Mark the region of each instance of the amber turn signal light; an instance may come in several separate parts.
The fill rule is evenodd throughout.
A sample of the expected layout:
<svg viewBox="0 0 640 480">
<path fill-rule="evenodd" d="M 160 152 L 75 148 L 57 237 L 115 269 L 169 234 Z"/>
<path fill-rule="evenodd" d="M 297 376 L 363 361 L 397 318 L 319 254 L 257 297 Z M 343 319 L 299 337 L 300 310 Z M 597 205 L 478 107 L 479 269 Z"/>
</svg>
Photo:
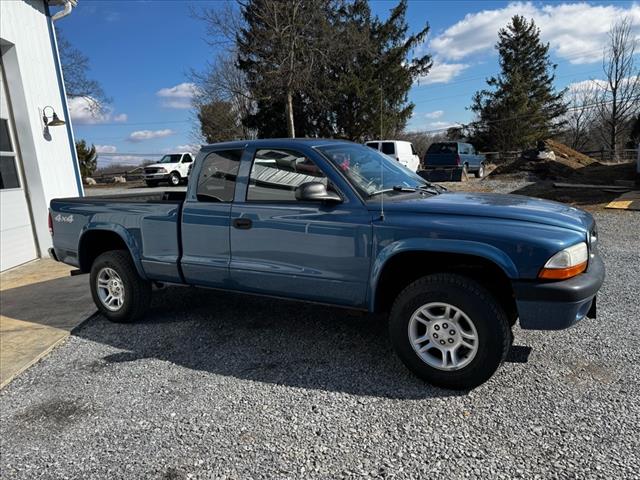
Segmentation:
<svg viewBox="0 0 640 480">
<path fill-rule="evenodd" d="M 551 279 L 556 280 L 567 279 L 575 276 L 585 271 L 587 267 L 588 262 L 584 262 L 579 264 L 571 267 L 561 268 L 543 268 L 539 274 L 539 278 L 544 279 Z"/>
</svg>

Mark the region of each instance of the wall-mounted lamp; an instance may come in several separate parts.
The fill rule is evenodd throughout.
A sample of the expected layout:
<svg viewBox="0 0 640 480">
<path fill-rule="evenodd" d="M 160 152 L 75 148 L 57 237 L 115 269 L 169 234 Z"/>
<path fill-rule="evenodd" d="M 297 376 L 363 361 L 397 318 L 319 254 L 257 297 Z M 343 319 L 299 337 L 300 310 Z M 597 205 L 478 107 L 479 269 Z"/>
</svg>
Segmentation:
<svg viewBox="0 0 640 480">
<path fill-rule="evenodd" d="M 45 126 L 61 126 L 66 124 L 65 120 L 60 119 L 53 108 L 53 107 L 49 106 L 45 106 L 43 110 L 43 122 Z M 50 117 L 45 112 L 48 107 L 52 113 Z M 51 118 L 51 120 L 48 119 Z"/>
</svg>

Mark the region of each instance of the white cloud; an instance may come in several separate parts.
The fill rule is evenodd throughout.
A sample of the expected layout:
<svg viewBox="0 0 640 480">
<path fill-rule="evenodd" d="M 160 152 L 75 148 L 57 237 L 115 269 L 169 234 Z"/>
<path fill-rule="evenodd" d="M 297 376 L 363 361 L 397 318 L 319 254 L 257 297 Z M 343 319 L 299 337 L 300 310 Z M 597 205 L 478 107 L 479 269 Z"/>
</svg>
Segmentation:
<svg viewBox="0 0 640 480">
<path fill-rule="evenodd" d="M 170 87 L 160 89 L 156 93 L 157 96 L 162 98 L 162 106 L 170 108 L 186 109 L 191 108 L 192 99 L 197 92 L 197 87 L 194 83 L 188 82 L 183 82 L 183 83 Z"/>
<path fill-rule="evenodd" d="M 163 138 L 174 134 L 175 133 L 172 129 L 153 130 L 145 130 L 135 131 L 130 134 L 127 139 L 132 142 L 140 142 L 153 139 L 159 138 Z"/>
<path fill-rule="evenodd" d="M 433 129 L 445 129 L 456 126 L 459 126 L 459 124 L 451 122 L 445 121 L 435 121 L 437 122 L 432 122 L 428 124 L 428 128 L 429 127 Z"/>
<path fill-rule="evenodd" d="M 164 153 L 173 153 L 184 152 L 197 153 L 200 149 L 200 145 L 192 144 L 186 144 L 182 145 L 178 145 L 173 148 L 170 148 L 164 149 Z"/>
<path fill-rule="evenodd" d="M 603 49 L 607 42 L 607 33 L 612 23 L 625 16 L 631 17 L 636 36 L 640 36 L 640 4 L 635 3 L 625 7 L 621 5 L 601 5 L 585 3 L 562 3 L 539 5 L 528 2 L 514 2 L 500 9 L 486 10 L 466 15 L 462 20 L 448 28 L 430 42 L 430 48 L 438 56 L 455 61 L 492 50 L 498 38 L 498 30 L 508 24 L 514 15 L 521 15 L 533 19 L 541 31 L 542 40 L 550 43 L 551 49 L 557 56 L 574 64 L 593 63 L 601 60 Z"/>
<path fill-rule="evenodd" d="M 101 112 L 96 112 L 91 107 L 93 103 L 100 104 L 94 99 L 88 99 L 84 97 L 67 98 L 67 102 L 71 120 L 76 124 L 98 124 L 115 122 L 119 123 L 126 122 L 128 117 L 125 113 L 114 115 L 113 109 L 107 106 L 103 106 Z"/>
<path fill-rule="evenodd" d="M 117 150 L 116 146 L 112 145 L 95 145 L 96 151 L 98 153 L 115 153 Z"/>
<path fill-rule="evenodd" d="M 435 111 L 426 113 L 424 115 L 426 118 L 433 119 L 441 118 L 443 116 L 444 112 L 443 110 L 437 110 Z"/>
<path fill-rule="evenodd" d="M 470 66 L 468 64 L 460 63 L 446 63 L 435 60 L 432 67 L 426 76 L 417 77 L 416 83 L 420 85 L 425 85 L 439 83 L 447 83 L 460 74 L 464 70 Z"/>
</svg>

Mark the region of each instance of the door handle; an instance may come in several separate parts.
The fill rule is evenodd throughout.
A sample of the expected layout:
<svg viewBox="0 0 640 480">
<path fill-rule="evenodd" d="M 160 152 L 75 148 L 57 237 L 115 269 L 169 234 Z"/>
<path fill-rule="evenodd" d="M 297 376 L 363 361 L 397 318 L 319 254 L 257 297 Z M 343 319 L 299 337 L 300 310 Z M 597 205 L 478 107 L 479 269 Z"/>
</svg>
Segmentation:
<svg viewBox="0 0 640 480">
<path fill-rule="evenodd" d="M 233 226 L 238 229 L 250 229 L 252 226 L 252 220 L 247 218 L 237 218 L 233 220 Z"/>
</svg>

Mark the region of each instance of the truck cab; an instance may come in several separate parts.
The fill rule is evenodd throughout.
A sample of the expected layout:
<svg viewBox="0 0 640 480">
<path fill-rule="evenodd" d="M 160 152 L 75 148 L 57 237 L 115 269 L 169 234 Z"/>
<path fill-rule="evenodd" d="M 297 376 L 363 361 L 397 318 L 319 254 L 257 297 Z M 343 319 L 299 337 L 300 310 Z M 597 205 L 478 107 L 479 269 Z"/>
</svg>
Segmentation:
<svg viewBox="0 0 640 480">
<path fill-rule="evenodd" d="M 155 187 L 161 182 L 166 182 L 172 186 L 178 186 L 188 178 L 191 166 L 194 160 L 192 154 L 184 151 L 183 153 L 165 154 L 159 162 L 145 166 L 143 176 L 146 184 L 150 187 Z"/>
</svg>

